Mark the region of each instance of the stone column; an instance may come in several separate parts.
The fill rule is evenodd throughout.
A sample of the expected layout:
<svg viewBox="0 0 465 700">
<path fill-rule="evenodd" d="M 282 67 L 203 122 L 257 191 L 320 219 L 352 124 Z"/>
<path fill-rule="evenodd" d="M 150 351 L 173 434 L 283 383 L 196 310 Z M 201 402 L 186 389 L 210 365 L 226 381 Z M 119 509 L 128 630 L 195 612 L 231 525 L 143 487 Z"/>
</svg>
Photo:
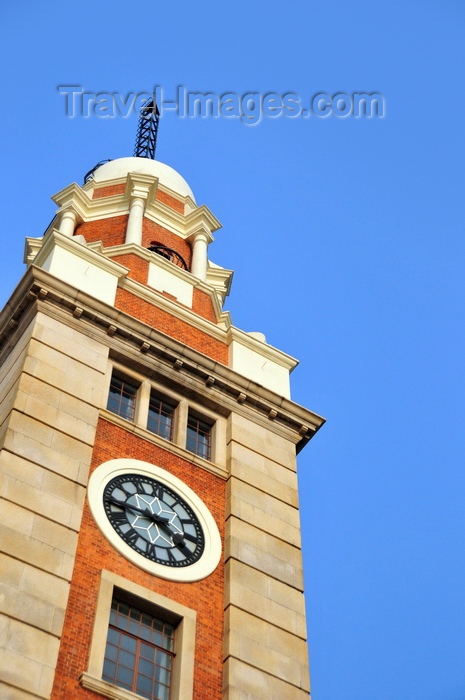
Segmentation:
<svg viewBox="0 0 465 700">
<path fill-rule="evenodd" d="M 206 231 L 202 230 L 195 233 L 193 237 L 193 249 L 191 269 L 191 273 L 203 281 L 206 281 L 207 273 L 208 249 L 208 244 L 212 238 Z"/>
<path fill-rule="evenodd" d="M 142 242 L 142 225 L 145 205 L 144 204 L 144 199 L 135 196 L 131 201 L 129 212 L 129 217 L 127 226 L 125 243 L 135 243 L 141 246 Z"/>
<path fill-rule="evenodd" d="M 125 244 L 133 243 L 138 245 L 142 245 L 143 221 L 146 204 L 154 200 L 158 183 L 157 179 L 143 174 L 135 173 L 129 173 L 127 177 L 126 190 L 126 196 L 129 201 L 129 215 L 126 233 Z"/>
<path fill-rule="evenodd" d="M 76 212 L 70 208 L 62 211 L 59 227 L 59 232 L 68 237 L 72 237 L 74 233 L 76 221 Z"/>
</svg>

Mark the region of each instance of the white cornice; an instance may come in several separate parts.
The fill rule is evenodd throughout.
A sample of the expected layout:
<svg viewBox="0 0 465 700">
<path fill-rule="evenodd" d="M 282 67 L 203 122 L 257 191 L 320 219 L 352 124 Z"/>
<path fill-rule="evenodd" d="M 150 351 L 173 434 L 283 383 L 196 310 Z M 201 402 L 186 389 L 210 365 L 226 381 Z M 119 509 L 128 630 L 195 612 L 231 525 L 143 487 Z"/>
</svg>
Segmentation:
<svg viewBox="0 0 465 700">
<path fill-rule="evenodd" d="M 81 220 L 85 222 L 127 214 L 128 214 L 130 198 L 126 194 L 116 195 L 102 198 L 90 199 L 88 193 L 81 188 L 75 183 L 69 186 L 52 197 L 52 200 L 59 206 L 61 211 L 69 207 L 75 209 Z"/>
<path fill-rule="evenodd" d="M 60 207 L 60 212 L 68 208 L 74 209 L 81 221 L 87 222 L 129 214 L 130 197 L 137 194 L 134 190 L 134 185 L 141 184 L 143 190 L 147 190 L 148 194 L 143 193 L 139 196 L 147 197 L 145 216 L 150 220 L 172 231 L 184 239 L 188 237 L 199 229 L 207 231 L 211 237 L 211 232 L 221 228 L 221 223 L 204 204 L 185 215 L 180 213 L 154 197 L 158 186 L 160 190 L 174 196 L 171 190 L 158 184 L 158 179 L 150 176 L 130 173 L 126 178 L 120 178 L 107 182 L 112 185 L 123 184 L 127 187 L 124 193 L 94 199 L 90 198 L 91 188 L 86 186 L 86 190 L 74 183 L 62 190 L 52 197 L 53 201 Z M 177 196 L 177 200 L 188 201 L 189 205 L 193 204 L 190 197 L 181 198 Z"/>
<path fill-rule="evenodd" d="M 34 261 L 43 244 L 44 239 L 48 232 L 49 228 L 46 234 L 40 238 L 26 237 L 25 242 L 24 254 L 23 261 L 27 266 L 31 265 Z"/>
<path fill-rule="evenodd" d="M 226 412 L 233 410 L 248 416 L 276 432 L 285 432 L 288 438 L 296 441 L 298 452 L 303 447 L 324 422 L 323 418 L 275 392 L 257 384 L 245 376 L 151 327 L 147 324 L 80 290 L 42 269 L 32 265 L 26 272 L 0 315 L 0 362 L 37 311 L 42 311 L 87 334 L 109 344 L 116 352 L 152 368 L 158 367 L 162 375 L 170 377 L 180 385 L 176 390 L 182 393 L 184 385 L 204 396 L 206 380 L 211 393 L 209 400 Z M 265 346 L 272 352 L 279 352 L 269 346 Z M 115 329 L 110 334 L 108 328 Z"/>
<path fill-rule="evenodd" d="M 52 231 L 43 239 L 26 239 L 26 262 L 41 265 L 53 248 L 57 244 L 84 259 L 118 276 L 120 287 L 188 324 L 196 329 L 208 334 L 229 345 L 235 341 L 268 359 L 273 361 L 291 372 L 299 362 L 295 358 L 257 339 L 232 325 L 229 312 L 223 311 L 214 286 L 204 282 L 152 252 L 135 244 L 125 244 L 104 249 L 100 241 L 86 246 L 61 234 L 57 231 Z M 212 302 L 215 311 L 216 323 L 203 318 L 190 309 L 154 290 L 128 277 L 128 268 L 111 260 L 121 254 L 133 254 L 158 266 L 208 295 Z M 211 268 L 216 275 L 222 272 L 227 274 L 231 271 L 223 271 L 219 268 Z"/>
<path fill-rule="evenodd" d="M 124 266 L 109 259 L 99 253 L 94 251 L 88 246 L 77 241 L 76 239 L 65 236 L 56 230 L 52 230 L 41 240 L 42 244 L 34 259 L 34 264 L 41 267 L 49 255 L 55 247 L 59 247 L 96 266 L 116 276 L 120 279 L 127 275 L 129 270 Z"/>
<path fill-rule="evenodd" d="M 147 174 L 146 177 L 150 177 L 152 181 L 157 182 L 157 188 L 158 190 L 167 194 L 190 208 L 197 208 L 197 206 L 193 199 L 188 195 L 182 195 L 159 182 L 159 178 L 148 175 Z M 93 192 L 107 187 L 111 187 L 121 185 L 125 185 L 128 177 L 122 177 L 96 182 L 92 179 L 83 185 L 82 189 L 87 192 L 93 193 Z"/>
<path fill-rule="evenodd" d="M 91 201 L 87 192 L 83 191 L 81 187 L 75 183 L 73 183 L 52 196 L 52 200 L 60 207 L 59 211 L 62 211 L 70 207 L 74 209 L 80 218 L 85 217 Z"/>
<path fill-rule="evenodd" d="M 272 346 L 254 338 L 245 332 L 231 325 L 229 312 L 222 312 L 220 322 L 216 324 L 199 316 L 189 309 L 171 300 L 163 295 L 127 277 L 119 281 L 120 287 L 132 293 L 201 331 L 206 333 L 229 345 L 234 340 L 267 359 L 272 361 L 290 371 L 298 364 L 298 360 Z"/>
<path fill-rule="evenodd" d="M 207 277 L 207 283 L 213 287 L 214 287 L 218 294 L 222 303 L 229 294 L 234 272 L 232 271 L 221 267 L 208 260 Z"/>
<path fill-rule="evenodd" d="M 221 224 L 209 209 L 205 205 L 201 205 L 191 212 L 185 217 L 186 223 L 186 231 L 189 233 L 194 231 L 204 225 L 210 232 L 215 231 L 221 228 Z"/>
<path fill-rule="evenodd" d="M 238 342 L 242 345 L 283 367 L 290 372 L 297 366 L 298 360 L 276 348 L 255 338 L 246 332 L 241 330 L 236 327 L 231 325 L 228 330 L 227 334 L 228 340 L 228 346 L 233 340 Z"/>
<path fill-rule="evenodd" d="M 223 311 L 214 286 L 204 282 L 152 252 L 135 244 L 126 244 L 103 249 L 100 241 L 86 246 L 54 230 L 42 239 L 27 239 L 26 250 L 30 257 L 29 261 L 40 267 L 56 244 L 97 266 L 118 276 L 118 284 L 122 288 L 195 328 L 229 345 L 235 341 L 290 371 L 299 363 L 295 358 L 257 339 L 232 325 L 229 312 Z M 139 282 L 127 277 L 128 268 L 111 260 L 115 256 L 131 253 L 158 266 L 207 294 L 211 300 L 215 311 L 216 322 L 210 321 L 200 316 L 190 309 Z M 39 250 L 34 257 L 31 252 Z M 219 268 L 212 268 L 217 274 Z"/>
</svg>

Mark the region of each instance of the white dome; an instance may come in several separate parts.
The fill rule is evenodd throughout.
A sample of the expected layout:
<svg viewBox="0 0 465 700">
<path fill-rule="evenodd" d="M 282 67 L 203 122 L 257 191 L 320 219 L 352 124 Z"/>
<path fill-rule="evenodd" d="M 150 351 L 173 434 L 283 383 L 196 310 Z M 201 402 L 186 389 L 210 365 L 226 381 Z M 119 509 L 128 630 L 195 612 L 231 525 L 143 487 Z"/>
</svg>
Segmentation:
<svg viewBox="0 0 465 700">
<path fill-rule="evenodd" d="M 139 157 L 126 157 L 113 160 L 101 166 L 95 170 L 93 177 L 96 183 L 119 178 L 124 178 L 129 172 L 140 173 L 150 175 L 157 177 L 160 183 L 177 193 L 183 196 L 190 196 L 195 203 L 195 198 L 188 184 L 180 174 L 168 165 L 151 159 Z"/>
</svg>

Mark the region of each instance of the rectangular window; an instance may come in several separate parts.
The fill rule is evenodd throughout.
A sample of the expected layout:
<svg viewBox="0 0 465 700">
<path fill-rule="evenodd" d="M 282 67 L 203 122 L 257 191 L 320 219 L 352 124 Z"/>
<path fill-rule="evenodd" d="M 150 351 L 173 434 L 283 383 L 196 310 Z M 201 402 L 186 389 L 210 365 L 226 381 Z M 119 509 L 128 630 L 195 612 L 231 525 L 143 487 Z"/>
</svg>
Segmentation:
<svg viewBox="0 0 465 700">
<path fill-rule="evenodd" d="M 194 658 L 196 627 L 196 612 L 154 591 L 153 587 L 146 588 L 103 569 L 101 576 L 87 669 L 80 674 L 79 681 L 86 690 L 112 700 L 127 700 L 132 694 L 150 700 L 193 700 Z"/>
<path fill-rule="evenodd" d="M 173 429 L 175 406 L 163 399 L 157 396 L 152 392 L 150 396 L 149 412 L 148 416 L 147 429 L 152 432 L 170 441 L 173 439 Z"/>
<path fill-rule="evenodd" d="M 211 457 L 211 445 L 212 425 L 204 420 L 189 412 L 187 427 L 187 432 L 186 449 L 191 452 L 209 461 Z"/>
<path fill-rule="evenodd" d="M 169 700 L 170 694 L 174 653 L 174 641 L 175 629 L 173 625 L 120 600 L 114 598 L 112 602 L 102 679 L 151 700 Z"/>
<path fill-rule="evenodd" d="M 138 388 L 136 384 L 129 381 L 113 373 L 108 397 L 107 410 L 108 410 L 128 420 L 133 421 L 134 419 L 136 396 Z"/>
</svg>

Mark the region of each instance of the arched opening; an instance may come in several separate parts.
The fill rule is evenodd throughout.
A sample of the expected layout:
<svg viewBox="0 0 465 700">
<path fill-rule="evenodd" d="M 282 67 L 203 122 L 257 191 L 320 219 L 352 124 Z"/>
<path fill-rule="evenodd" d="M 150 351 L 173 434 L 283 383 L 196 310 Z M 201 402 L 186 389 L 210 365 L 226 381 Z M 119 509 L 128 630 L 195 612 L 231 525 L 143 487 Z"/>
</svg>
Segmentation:
<svg viewBox="0 0 465 700">
<path fill-rule="evenodd" d="M 187 265 L 183 257 L 179 253 L 172 249 L 156 241 L 152 241 L 148 249 L 149 250 L 163 257 L 179 267 L 187 271 L 188 269 Z"/>
</svg>

